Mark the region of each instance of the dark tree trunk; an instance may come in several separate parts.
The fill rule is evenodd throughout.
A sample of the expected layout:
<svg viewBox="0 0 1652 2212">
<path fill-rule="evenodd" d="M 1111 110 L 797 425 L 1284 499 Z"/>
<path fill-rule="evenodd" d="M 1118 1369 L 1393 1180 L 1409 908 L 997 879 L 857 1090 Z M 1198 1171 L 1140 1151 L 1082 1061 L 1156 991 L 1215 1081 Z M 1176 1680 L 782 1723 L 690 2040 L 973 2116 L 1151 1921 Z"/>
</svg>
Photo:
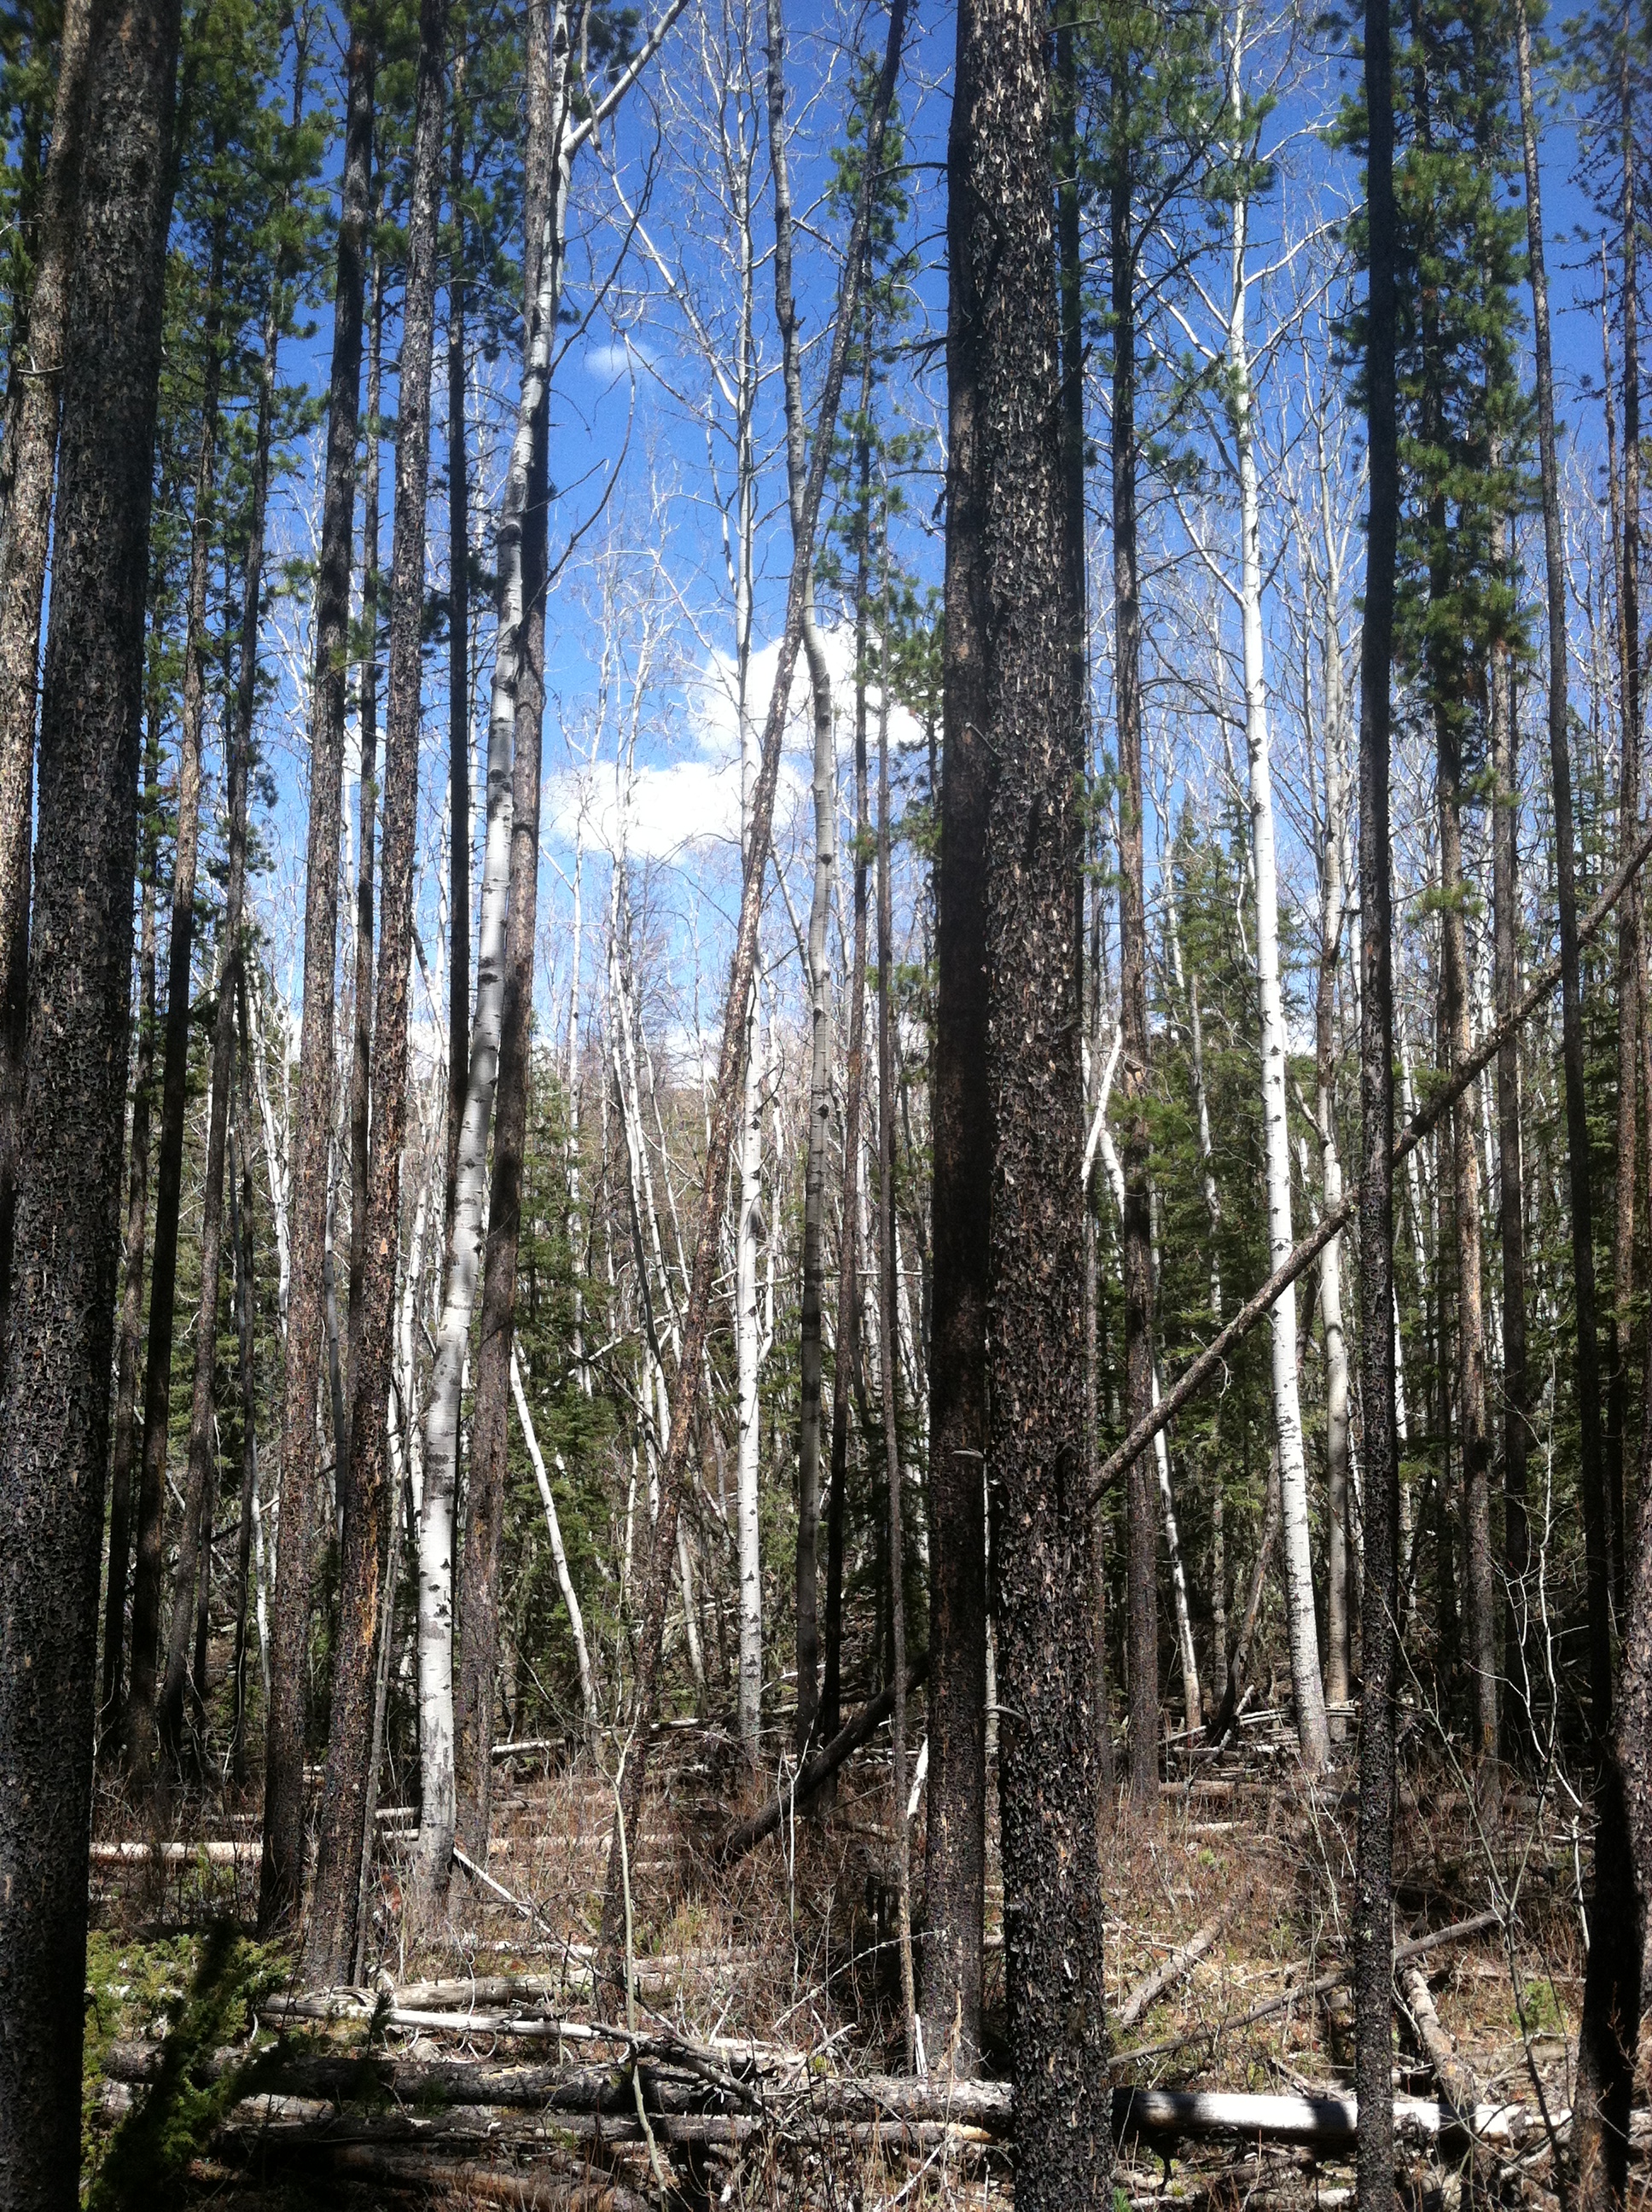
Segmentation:
<svg viewBox="0 0 1652 2212">
<path fill-rule="evenodd" d="M 76 222 L 88 95 L 88 53 L 92 0 L 68 0 L 64 9 L 52 143 L 39 210 L 39 253 L 27 307 L 22 356 L 11 364 L 15 397 L 7 423 L 8 496 L 0 520 L 0 1361 L 4 1356 L 11 1286 L 20 1122 L 27 1083 L 27 1001 L 30 858 L 40 624 L 49 543 L 64 359 L 77 244 Z"/>
<path fill-rule="evenodd" d="M 179 12 L 171 0 L 106 0 L 94 11 L 73 288 L 66 317 L 54 565 L 40 723 L 37 853 L 29 955 L 27 1077 L 19 1133 L 15 1250 L 25 1257 L 13 1286 L 0 1413 L 0 2198 L 12 2212 L 72 2212 L 79 2199 L 84 1976 L 98 1617 L 125 1120 L 148 548 Z"/>
<path fill-rule="evenodd" d="M 659 1511 L 647 1546 L 635 1705 L 635 1741 L 626 1762 L 616 1809 L 616 1836 L 639 1834 L 651 1729 L 657 1712 L 663 1633 L 677 1542 L 677 1521 L 694 1430 L 694 1400 L 700 1388 L 741 1079 L 747 1008 L 756 975 L 762 885 L 769 852 L 784 722 L 801 637 L 808 582 L 828 460 L 832 449 L 848 344 L 870 227 L 870 207 L 903 38 L 907 0 L 892 0 L 886 52 L 867 119 L 862 183 L 845 261 L 776 665 L 775 677 L 748 823 L 746 869 L 725 1008 L 724 1033 L 709 1114 L 705 1169 L 677 1365 L 670 1398 L 670 1440 L 661 1472 Z M 610 1855 L 598 1950 L 604 1974 L 616 1978 L 622 1957 L 627 1913 L 621 1877 L 624 1855 L 616 1842 Z"/>
<path fill-rule="evenodd" d="M 289 1291 L 281 1428 L 282 1502 L 271 1648 L 259 1910 L 259 1927 L 268 1934 L 296 1915 L 302 1877 L 304 1697 L 309 1637 L 317 1393 L 321 1356 L 323 1282 L 333 1089 L 334 978 L 355 459 L 362 333 L 363 264 L 371 160 L 374 61 L 370 16 L 364 8 L 352 17 L 320 556 L 319 563 L 304 939 L 303 1001 L 292 1182 Z"/>
<path fill-rule="evenodd" d="M 1119 825 L 1122 1151 L 1125 1190 L 1122 1224 L 1127 1420 L 1132 1428 L 1152 1410 L 1152 1270 L 1147 1108 L 1148 1061 L 1142 739 L 1141 623 L 1138 570 L 1135 400 L 1135 243 L 1128 152 L 1127 88 L 1121 80 L 1112 87 L 1114 168 L 1109 187 L 1109 252 L 1114 324 L 1111 434 Z M 1158 1777 L 1159 1700 L 1157 1564 L 1157 1513 L 1148 1455 L 1138 1452 L 1127 1474 L 1127 1658 L 1131 1790 L 1139 1812 L 1156 1807 Z"/>
<path fill-rule="evenodd" d="M 400 362 L 386 730 L 380 925 L 370 1078 L 373 1104 L 360 1341 L 348 1468 L 341 1475 L 343 1517 L 338 1626 L 313 1899 L 304 1954 L 308 1972 L 323 1982 L 346 1979 L 354 1966 L 374 1673 L 374 1660 L 389 1535 L 386 1413 L 399 1237 L 400 1176 L 407 1117 L 409 998 L 417 813 L 422 623 L 434 322 L 448 0 L 422 0 Z"/>
<path fill-rule="evenodd" d="M 548 447 L 550 379 L 548 370 L 536 382 L 525 495 L 520 514 L 521 599 L 512 763 L 512 811 L 503 990 L 488 1214 L 459 1616 L 462 1638 L 455 1689 L 455 1770 L 458 1840 L 478 1863 L 486 1863 L 489 1824 L 500 1563 L 507 1470 L 507 1427 L 523 1163 L 528 1103 L 533 964 L 535 953 L 548 542 Z M 550 61 L 550 8 L 535 0 L 530 16 L 532 112 L 525 199 L 525 290 L 530 325 L 524 335 L 524 382 L 527 383 L 543 296 L 553 323 L 561 295 L 561 258 L 567 181 L 562 139 L 567 109 L 567 56 Z M 557 10 L 558 47 L 567 34 Z"/>
<path fill-rule="evenodd" d="M 241 984 L 249 781 L 253 733 L 266 512 L 281 309 L 278 277 L 267 310 L 258 401 L 247 542 L 244 561 L 237 696 L 230 715 L 227 790 L 228 820 L 228 873 L 213 1036 L 207 1148 L 202 1198 L 200 1295 L 196 1328 L 185 1513 L 174 1573 L 172 1613 L 158 1722 L 161 1753 L 175 1766 L 180 1757 L 191 1627 L 197 1618 L 196 1587 L 198 1574 L 203 1606 L 211 1577 L 210 1540 L 216 1477 L 215 1422 L 224 1173 L 230 1092 L 234 1079 L 236 1000 Z M 192 1686 L 197 1703 L 204 1699 L 205 1685 L 198 1665 Z"/>
<path fill-rule="evenodd" d="M 1648 1543 L 1652 1460 L 1643 1452 L 1633 1597 L 1625 1631 L 1622 1709 L 1613 1728 L 1606 1505 L 1601 1492 L 1594 1360 L 1587 1117 L 1582 1093 L 1582 1043 L 1572 860 L 1567 732 L 1564 584 L 1546 283 L 1544 265 L 1528 27 L 1523 12 L 1515 11 L 1526 171 L 1550 627 L 1550 712 L 1562 957 L 1569 963 L 1563 976 L 1565 1063 L 1576 1279 L 1578 1384 L 1589 1609 L 1592 1705 L 1599 1753 L 1590 1946 L 1579 2035 L 1572 2133 L 1580 2212 L 1614 2212 L 1625 2203 L 1631 2106 L 1640 2021 L 1646 1877 L 1652 1866 L 1652 1769 L 1648 1754 L 1652 1715 L 1652 1543 Z M 1631 404 L 1627 378 L 1639 368 L 1635 309 L 1634 155 L 1626 38 L 1621 82 L 1625 200 L 1625 454 L 1637 453 L 1634 478 L 1625 480 L 1621 617 L 1625 656 L 1623 744 L 1626 762 L 1639 750 L 1638 653 L 1638 392 Z M 1590 1410 L 1595 1411 L 1592 1472 Z"/>
<path fill-rule="evenodd" d="M 156 1177 L 155 1226 L 145 1362 L 142 1449 L 137 1511 L 129 1687 L 122 1732 L 126 1756 L 140 1778 L 147 1773 L 153 1747 L 163 1568 L 164 1528 L 182 1169 L 187 1088 L 205 690 L 204 659 L 207 595 L 215 511 L 214 484 L 222 353 L 219 343 L 225 226 L 222 216 L 215 220 L 205 323 L 202 409 L 191 537 L 182 708 Z"/>
<path fill-rule="evenodd" d="M 984 382 L 989 373 L 988 290 L 995 240 L 990 191 L 978 205 L 980 159 L 963 93 L 966 67 L 974 99 L 990 68 L 988 27 L 961 10 L 949 149 L 948 460 L 941 771 L 936 893 L 936 1011 L 932 1078 L 933 1291 L 930 1364 L 930 1685 L 922 2021 L 929 2063 L 972 2074 L 979 2064 L 985 1868 L 987 1648 L 986 1516 L 987 1217 L 991 1174 L 990 1109 L 987 1066 L 987 848 L 991 763 L 986 733 L 986 488 L 981 446 Z M 849 1161 L 845 1206 L 853 1204 L 853 1160 Z"/>
<path fill-rule="evenodd" d="M 248 1617 L 253 1501 L 258 1476 L 255 1365 L 254 1187 L 252 1165 L 250 1065 L 252 1047 L 248 1014 L 248 984 L 244 960 L 238 976 L 240 1042 L 235 1131 L 236 1160 L 232 1163 L 230 1191 L 241 1424 L 241 1468 L 236 1562 L 230 1751 L 230 1772 L 237 1785 L 245 1784 Z M 236 1197 L 236 1171 L 240 1178 L 239 1205 Z"/>
<path fill-rule="evenodd" d="M 836 1324 L 834 1340 L 833 1408 L 827 1520 L 827 1557 L 823 1678 L 817 1732 L 823 1743 L 835 1740 L 841 1720 L 842 1603 L 851 1395 L 859 1395 L 859 1230 L 858 1178 L 864 1084 L 865 980 L 868 947 L 868 866 L 869 812 L 866 683 L 870 445 L 867 425 L 871 384 L 871 351 L 863 348 L 855 468 L 859 497 L 855 633 L 854 777 L 855 823 L 852 945 L 846 985 L 848 1018 L 846 1050 L 842 1189 Z M 934 1778 L 941 1707 L 931 1686 L 932 1772 L 928 1788 L 928 1835 L 934 1837 L 938 1797 Z M 937 1559 L 933 1505 L 935 1456 L 932 1451 L 932 1623 Z M 935 1928 L 938 1895 L 932 1870 L 929 1904 L 931 1929 Z M 931 1380 L 932 1388 L 938 1323 L 932 1341 Z"/>
<path fill-rule="evenodd" d="M 378 769 L 378 645 L 380 505 L 380 411 L 383 300 L 383 261 L 376 260 L 372 280 L 362 505 L 362 626 L 364 649 L 360 676 L 358 836 L 352 1060 L 349 1098 L 351 1212 L 346 1323 L 345 1405 L 352 1405 L 358 1364 L 364 1275 L 369 1128 L 375 848 Z"/>
<path fill-rule="evenodd" d="M 465 392 L 465 240 L 464 214 L 464 85 L 465 61 L 462 28 L 453 58 L 448 184 L 452 238 L 449 279 L 446 364 L 449 561 L 449 741 L 450 760 L 449 1017 L 444 1251 L 452 1243 L 457 1194 L 459 1146 L 468 1084 L 471 971 L 471 757 L 470 722 L 468 501 Z"/>
<path fill-rule="evenodd" d="M 159 872 L 160 702 L 153 696 L 149 703 L 143 818 L 143 896 L 138 970 L 138 1022 L 134 1062 L 128 1194 L 111 1468 L 107 1571 L 99 1735 L 111 1729 L 117 1716 L 131 1547 L 131 1478 L 146 1243 L 155 1020 L 156 896 Z"/>
<path fill-rule="evenodd" d="M 1366 592 L 1362 645 L 1359 781 L 1361 932 L 1361 1158 L 1357 1194 L 1361 1395 L 1364 1443 L 1363 1685 L 1358 1770 L 1357 1851 L 1352 1931 L 1356 2087 L 1361 2106 L 1356 2172 L 1361 2212 L 1390 2212 L 1394 2190 L 1392 2062 L 1392 1887 L 1395 1779 L 1395 1698 L 1399 1654 L 1398 1466 L 1393 1336 L 1393 966 L 1389 830 L 1390 690 L 1400 492 L 1395 383 L 1395 220 L 1391 33 L 1387 0 L 1367 0 L 1364 64 L 1368 133 L 1369 271 L 1365 370 L 1370 483 Z"/>
<path fill-rule="evenodd" d="M 1024 2212 L 1107 2201 L 1112 2173 L 1090 1640 L 1092 1545 L 1085 1486 L 1083 1222 L 1075 1199 L 1084 1139 L 1082 1077 L 1082 714 L 1074 679 L 1078 622 L 1063 459 L 1048 75 L 1042 20 L 1004 0 L 965 0 L 955 94 L 963 115 L 950 169 L 951 191 L 963 204 L 981 332 L 973 381 L 983 746 L 992 763 L 987 852 L 987 1067 L 991 1161 L 987 1348 L 988 1486 L 995 1503 L 994 1553 L 1008 2021 L 1016 2100 L 1016 2197 Z"/>
</svg>

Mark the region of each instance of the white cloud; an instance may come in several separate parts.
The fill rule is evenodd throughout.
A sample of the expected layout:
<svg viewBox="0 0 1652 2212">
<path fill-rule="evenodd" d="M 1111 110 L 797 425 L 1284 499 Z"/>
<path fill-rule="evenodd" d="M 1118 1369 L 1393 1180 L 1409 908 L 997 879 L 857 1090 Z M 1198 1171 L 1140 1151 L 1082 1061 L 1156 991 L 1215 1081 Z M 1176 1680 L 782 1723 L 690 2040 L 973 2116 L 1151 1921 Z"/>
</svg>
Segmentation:
<svg viewBox="0 0 1652 2212">
<path fill-rule="evenodd" d="M 622 789 L 611 760 L 553 777 L 548 796 L 551 826 L 565 841 L 574 840 L 582 815 L 586 843 L 638 858 L 677 859 L 707 847 L 738 848 L 740 828 L 739 720 L 733 656 L 716 652 L 703 664 L 687 688 L 687 720 L 681 742 L 666 749 L 665 757 L 636 765 L 628 790 Z M 811 778 L 812 732 L 808 667 L 800 654 L 793 680 L 775 810 L 782 822 L 806 793 Z M 822 633 L 833 688 L 836 745 L 841 772 L 852 757 L 853 740 L 853 637 L 850 629 L 835 625 Z M 778 669 L 778 640 L 753 650 L 749 672 L 747 708 L 755 744 L 760 744 Z M 922 729 L 906 709 L 896 707 L 890 714 L 890 743 L 899 750 L 923 743 Z M 875 744 L 878 696 L 874 690 L 869 699 L 869 742 Z"/>
</svg>

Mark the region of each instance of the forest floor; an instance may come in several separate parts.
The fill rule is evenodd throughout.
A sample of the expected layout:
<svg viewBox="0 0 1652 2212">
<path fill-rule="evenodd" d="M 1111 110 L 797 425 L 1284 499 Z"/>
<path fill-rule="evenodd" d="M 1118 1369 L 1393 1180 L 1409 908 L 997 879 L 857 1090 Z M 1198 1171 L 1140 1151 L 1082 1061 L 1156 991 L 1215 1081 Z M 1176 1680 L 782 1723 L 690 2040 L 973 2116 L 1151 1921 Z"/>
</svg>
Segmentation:
<svg viewBox="0 0 1652 2212">
<path fill-rule="evenodd" d="M 162 1829 L 112 1797 L 100 1802 L 88 1997 L 86 2179 L 95 2206 L 220 2202 L 239 2212 L 320 2205 L 507 2203 L 575 2212 L 635 2212 L 666 2194 L 689 2207 L 861 2207 L 1013 2202 L 1013 2160 L 1001 2113 L 962 2092 L 902 2118 L 886 2078 L 902 2070 L 888 1759 L 864 1754 L 841 1777 L 834 1802 L 723 1867 L 714 1848 L 742 1800 L 736 1748 L 720 1731 L 673 1727 L 661 1746 L 641 1836 L 631 1844 L 636 1998 L 598 2001 L 591 1966 L 614 1808 L 610 1782 L 539 1750 L 501 1763 L 487 1887 L 458 1869 L 443 1925 L 416 1932 L 398 1878 L 411 1847 L 412 1815 L 386 1808 L 362 1999 L 296 2003 L 290 1954 L 252 1942 L 258 1849 L 255 1806 L 194 1802 Z M 1324 2096 L 1349 2089 L 1353 2019 L 1345 1981 L 1355 1839 L 1351 1778 L 1309 1790 L 1266 1715 L 1223 1758 L 1172 1759 L 1156 1820 L 1122 1823 L 1102 1842 L 1115 2085 Z M 1417 1960 L 1432 1998 L 1434 2029 L 1400 2010 L 1396 2094 L 1439 2100 L 1440 2028 L 1455 2051 L 1454 2096 L 1518 2109 L 1492 2141 L 1413 2142 L 1400 2155 L 1412 2212 L 1455 2212 L 1467 2181 L 1473 2203 L 1554 2203 L 1582 1988 L 1588 1812 L 1567 1790 L 1509 1786 L 1501 1846 L 1493 1850 L 1450 1764 L 1412 1758 L 1396 1835 L 1396 1942 L 1452 1930 Z M 1248 2142 L 1227 2137 L 1125 2144 L 1113 2212 L 1166 2204 L 1336 2208 L 1352 2199 L 1347 2143 Z M 988 2071 L 1005 2070 L 1000 1894 L 995 1847 L 989 1853 L 986 2036 Z M 1637 2157 L 1631 2185 L 1645 2197 L 1652 2168 Z"/>
</svg>

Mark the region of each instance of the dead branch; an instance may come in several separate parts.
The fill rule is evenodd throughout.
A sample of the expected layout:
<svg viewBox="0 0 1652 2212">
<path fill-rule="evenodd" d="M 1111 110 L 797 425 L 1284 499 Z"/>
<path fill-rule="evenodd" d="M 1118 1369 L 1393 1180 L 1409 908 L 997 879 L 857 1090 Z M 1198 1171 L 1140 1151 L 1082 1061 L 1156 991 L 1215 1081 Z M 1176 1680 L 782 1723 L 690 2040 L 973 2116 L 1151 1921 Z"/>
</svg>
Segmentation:
<svg viewBox="0 0 1652 2212">
<path fill-rule="evenodd" d="M 1115 2025 L 1121 2030 L 1133 2028 L 1158 1997 L 1184 1977 L 1212 1948 L 1232 1907 L 1197 1931 L 1188 1943 L 1175 1951 L 1126 1999 L 1115 2015 Z"/>
<path fill-rule="evenodd" d="M 714 1850 L 715 1863 L 726 1866 L 775 1831 L 790 1813 L 804 1808 L 857 1748 L 870 1740 L 895 1710 L 894 1686 L 890 1684 L 838 1731 L 829 1745 L 803 1768 L 793 1787 L 768 1804 L 762 1811 L 730 1828 Z M 922 1683 L 926 1676 L 928 1661 L 925 1653 L 908 1665 L 905 1680 L 908 1695 Z"/>
</svg>

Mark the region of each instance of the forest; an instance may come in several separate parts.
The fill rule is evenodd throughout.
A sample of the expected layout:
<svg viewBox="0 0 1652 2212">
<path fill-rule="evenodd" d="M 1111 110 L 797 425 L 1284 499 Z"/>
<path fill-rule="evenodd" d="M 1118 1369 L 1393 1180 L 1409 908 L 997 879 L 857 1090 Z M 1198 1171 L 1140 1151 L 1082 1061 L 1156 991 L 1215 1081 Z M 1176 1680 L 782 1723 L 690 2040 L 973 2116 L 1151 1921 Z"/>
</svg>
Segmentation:
<svg viewBox="0 0 1652 2212">
<path fill-rule="evenodd" d="M 6 0 L 0 42 L 0 2211 L 507 2205 L 542 2212 L 1017 2206 L 1020 2212 L 1628 2212 L 1652 2172 L 1652 769 L 1646 758 L 1638 252 L 1652 211 L 1652 4 L 1613 0 Z"/>
</svg>

